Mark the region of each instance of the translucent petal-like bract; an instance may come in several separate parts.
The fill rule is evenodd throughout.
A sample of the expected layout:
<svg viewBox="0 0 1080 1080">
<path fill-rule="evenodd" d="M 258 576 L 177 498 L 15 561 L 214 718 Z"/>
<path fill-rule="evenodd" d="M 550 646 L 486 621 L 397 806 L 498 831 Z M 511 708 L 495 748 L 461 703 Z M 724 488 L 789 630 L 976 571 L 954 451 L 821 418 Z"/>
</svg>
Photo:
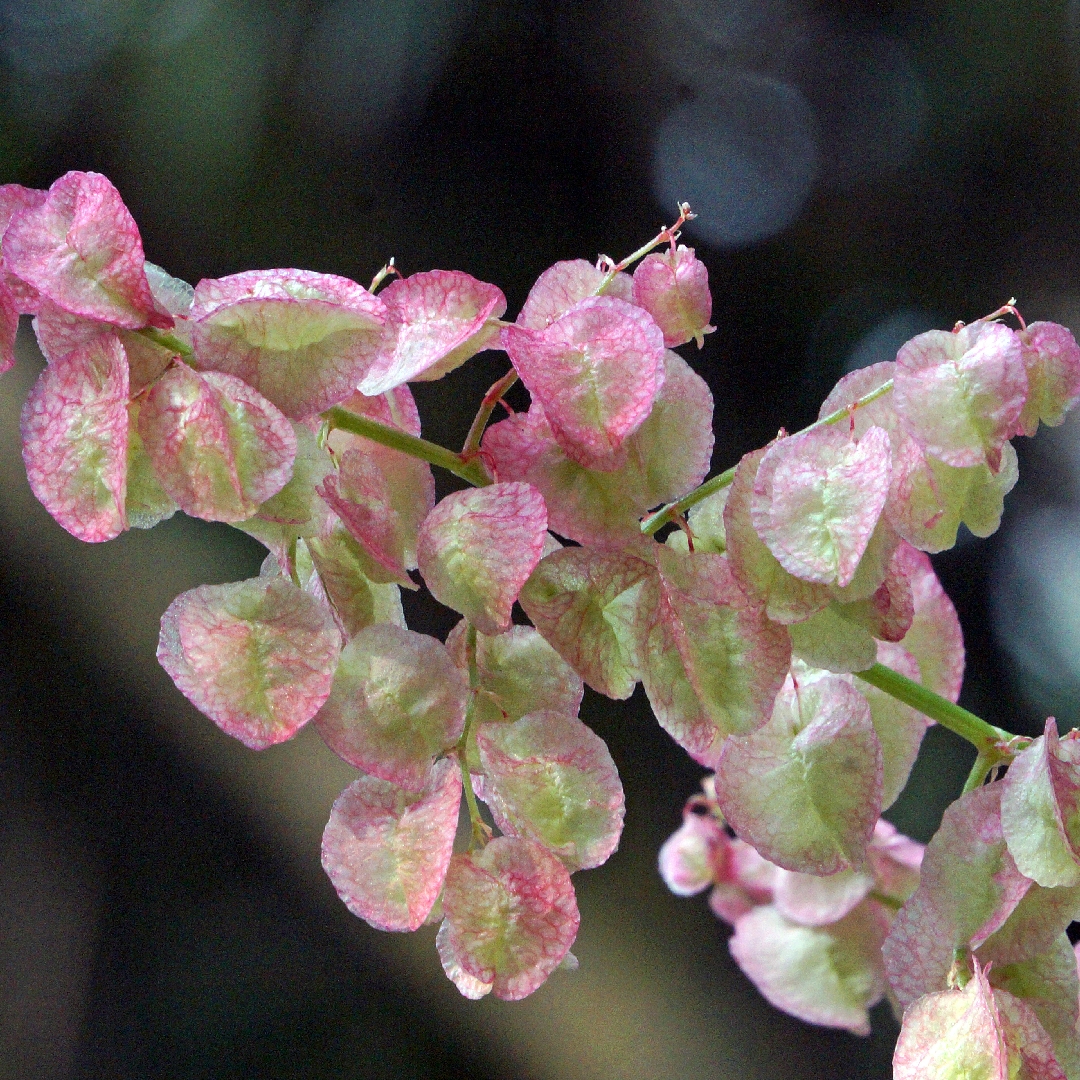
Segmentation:
<svg viewBox="0 0 1080 1080">
<path fill-rule="evenodd" d="M 423 790 L 435 758 L 452 748 L 463 732 L 469 685 L 442 644 L 435 639 L 391 624 L 375 624 L 360 631 L 344 648 L 331 693 L 315 722 L 328 746 L 356 768 L 412 791 Z"/>
<path fill-rule="evenodd" d="M 477 634 L 475 660 L 478 683 L 473 704 L 473 721 L 465 750 L 469 768 L 476 772 L 481 770 L 476 743 L 476 732 L 484 723 L 513 722 L 530 713 L 545 710 L 576 717 L 582 700 L 584 685 L 580 676 L 552 647 L 534 627 L 514 625 L 506 632 L 493 636 Z M 469 671 L 466 648 L 466 623 L 463 619 L 447 637 L 447 647 L 463 672 Z"/>
<path fill-rule="evenodd" d="M 43 370 L 23 407 L 21 419 L 23 457 L 32 491 L 53 516 L 71 534 L 90 543 L 112 539 L 126 528 L 125 503 L 128 442 L 128 365 L 123 349 L 115 339 L 99 338 Z"/>
<path fill-rule="evenodd" d="M 1080 885 L 1080 743 L 1074 738 L 1059 741 L 1055 719 L 1048 718 L 1044 733 L 1013 761 L 1002 783 L 1001 820 L 1003 834 L 1019 871 L 1044 887 Z"/>
<path fill-rule="evenodd" d="M 261 504 L 282 490 L 292 474 L 298 440 L 290 423 L 277 408 L 238 378 L 216 372 L 199 373 L 180 363 L 174 366 L 152 386 L 139 411 L 139 433 L 163 487 L 187 514 L 209 520 L 237 522 L 251 518 Z"/>
<path fill-rule="evenodd" d="M 322 864 L 347 908 L 379 930 L 414 931 L 425 922 L 440 892 L 452 852 L 461 795 L 461 775 L 456 759 L 446 758 L 435 763 L 425 787 L 418 795 L 371 776 L 360 776 L 336 799 L 322 839 Z"/>
<path fill-rule="evenodd" d="M 680 554 L 665 547 L 657 549 L 657 574 L 641 605 L 639 621 L 643 644 L 641 678 L 660 725 L 701 764 L 715 768 L 725 739 L 731 734 L 747 732 L 766 723 L 788 670 L 792 650 L 787 630 L 767 619 L 761 605 L 748 599 L 734 580 L 726 557 L 707 553 Z"/>
<path fill-rule="evenodd" d="M 713 448 L 712 397 L 707 385 L 676 352 L 665 352 L 665 381 L 646 420 L 623 444 L 624 463 L 609 473 L 584 467 L 571 459 L 557 442 L 543 410 L 535 402 L 529 411 L 493 425 L 485 434 L 483 448 L 500 480 L 530 482 L 545 496 L 551 530 L 591 547 L 618 548 L 640 540 L 639 519 L 649 508 L 684 495 L 705 477 Z"/>
<path fill-rule="evenodd" d="M 894 1080 L 964 1080 L 971 1078 L 1008 1080 L 1021 1076 L 1025 1080 L 1065 1080 L 1065 1073 L 1055 1059 L 1049 1037 L 1029 1007 L 1006 991 L 992 989 L 983 971 L 976 965 L 974 975 L 963 990 L 951 990 L 926 995 L 905 1012 L 903 1025 L 893 1058 Z"/>
<path fill-rule="evenodd" d="M 246 381 L 291 418 L 301 419 L 323 410 L 349 396 L 373 362 L 387 315 L 384 302 L 356 283 L 340 276 L 290 269 L 245 272 L 220 279 L 203 279 L 196 287 L 190 315 L 193 325 L 193 345 L 199 367 L 234 375 Z"/>
<path fill-rule="evenodd" d="M 717 797 L 723 814 L 739 836 L 753 844 L 766 858 L 787 869 L 823 875 L 862 865 L 880 811 L 882 768 L 881 750 L 865 699 L 842 678 L 830 676 L 799 688 L 789 681 L 778 696 L 770 723 L 747 735 L 733 737 L 724 744 L 716 774 Z"/>
<path fill-rule="evenodd" d="M 680 245 L 676 251 L 650 254 L 640 262 L 633 275 L 634 302 L 648 310 L 663 332 L 665 346 L 672 348 L 694 339 L 701 348 L 704 335 L 714 330 L 709 324 L 712 312 L 712 300 L 708 284 L 708 273 L 704 264 L 696 258 L 694 249 Z"/>
<path fill-rule="evenodd" d="M 606 274 L 585 260 L 577 259 L 557 262 L 543 272 L 534 284 L 516 320 L 517 325 L 541 331 L 587 297 L 597 295 Z M 618 273 L 605 290 L 605 295 L 628 301 L 633 299 L 633 282 L 630 274 Z"/>
<path fill-rule="evenodd" d="M 668 838 L 660 849 L 658 860 L 660 874 L 668 888 L 677 896 L 691 896 L 701 892 L 719 878 L 727 862 L 726 851 L 729 841 L 721 822 L 711 814 L 684 812 L 683 822 L 679 829 Z"/>
<path fill-rule="evenodd" d="M 663 334 L 645 310 L 614 298 L 603 296 L 584 300 L 540 332 L 512 325 L 504 331 L 503 343 L 526 387 L 542 407 L 557 441 L 571 459 L 590 469 L 611 470 L 622 464 L 622 443 L 648 416 L 664 378 Z"/>
<path fill-rule="evenodd" d="M 138 229 L 114 185 L 102 175 L 88 172 L 68 172 L 51 186 L 44 202 L 15 212 L 3 236 L 3 258 L 6 268 L 66 312 L 134 329 L 151 325 L 170 328 L 173 318 L 156 310 L 144 269 L 145 258 Z"/>
<path fill-rule="evenodd" d="M 417 546 L 417 562 L 425 582 L 435 599 L 464 615 L 482 633 L 493 636 L 510 628 L 513 603 L 540 560 L 547 538 L 547 515 L 543 497 L 532 485 L 521 483 L 497 483 L 489 486 L 452 493 L 437 504 L 421 525 Z"/>
<path fill-rule="evenodd" d="M 987 463 L 993 472 L 997 472 L 1002 448 L 1015 428 L 1029 388 L 1018 336 L 1008 327 L 998 322 L 977 322 L 961 328 L 957 332 L 929 331 L 907 342 L 898 352 L 895 373 L 895 407 L 903 423 L 928 453 L 950 465 L 962 467 Z"/>
<path fill-rule="evenodd" d="M 324 589 L 346 636 L 351 638 L 369 625 L 386 622 L 405 627 L 399 588 L 395 583 L 378 583 L 370 580 L 364 572 L 367 564 L 359 543 L 339 524 L 324 536 L 309 537 L 306 543 Z"/>
<path fill-rule="evenodd" d="M 477 735 L 480 762 L 485 775 L 485 792 L 496 823 L 505 834 L 527 836 L 557 855 L 571 871 L 602 865 L 617 847 L 624 817 L 624 795 L 617 771 L 603 740 L 576 718 L 549 711 L 529 714 L 511 724 L 491 724 L 481 727 Z"/>
<path fill-rule="evenodd" d="M 590 686 L 613 699 L 629 698 L 639 677 L 640 652 L 637 608 L 644 583 L 655 572 L 648 563 L 632 554 L 596 551 L 588 548 L 565 548 L 543 558 L 521 592 L 520 603 L 541 634 Z"/>
<path fill-rule="evenodd" d="M 723 511 L 726 550 L 734 576 L 748 596 L 758 598 L 765 606 L 767 615 L 775 621 L 790 624 L 804 620 L 829 604 L 832 594 L 827 585 L 798 578 L 785 569 L 758 534 L 751 513 L 758 470 L 768 450 L 760 449 L 744 456 L 737 467 Z"/>
<path fill-rule="evenodd" d="M 883 997 L 886 985 L 879 952 L 884 930 L 871 908 L 861 907 L 831 925 L 810 927 L 790 922 L 773 906 L 759 906 L 739 919 L 728 947 L 741 968 L 774 1006 L 811 1023 L 847 1029 L 855 1034 L 866 1035 L 871 1031 L 867 1010 Z"/>
<path fill-rule="evenodd" d="M 221 586 L 201 586 L 176 598 L 162 617 L 158 659 L 184 695 L 222 729 L 255 750 L 289 739 L 318 711 L 329 694 L 341 648 L 341 637 L 327 608 L 288 580 L 259 578 Z"/>
<path fill-rule="evenodd" d="M 445 969 L 464 992 L 476 989 L 476 982 L 489 985 L 497 997 L 515 1001 L 532 993 L 564 959 L 576 936 L 580 917 L 568 871 L 557 858 L 535 843 L 523 838 L 501 837 L 489 842 L 483 849 L 452 857 L 442 898 L 446 917 L 439 950 Z M 452 971 L 455 967 L 470 979 L 463 987 Z"/>
<path fill-rule="evenodd" d="M 379 395 L 410 380 L 438 378 L 463 363 L 487 344 L 497 333 L 497 325 L 485 331 L 485 320 L 501 318 L 506 309 L 506 300 L 500 289 L 459 271 L 434 270 L 393 280 L 379 295 L 387 310 L 387 320 L 379 353 L 358 386 L 365 395 Z"/>
<path fill-rule="evenodd" d="M 1034 321 L 1018 334 L 1028 379 L 1028 391 L 1017 426 L 1024 435 L 1034 435 L 1040 422 L 1049 426 L 1058 426 L 1080 396 L 1080 348 L 1069 330 L 1055 323 Z"/>
<path fill-rule="evenodd" d="M 327 475 L 317 490 L 363 547 L 366 575 L 378 582 L 396 582 L 410 589 L 416 588 L 407 571 L 416 568 L 416 553 L 419 525 L 435 505 L 435 483 L 429 464 L 402 452 L 338 429 L 329 434 L 328 445 L 338 460 L 338 471 Z M 419 437 L 420 420 L 411 391 L 404 386 L 374 398 L 356 394 L 343 401 L 342 407 Z"/>
<path fill-rule="evenodd" d="M 755 479 L 751 513 L 756 531 L 783 567 L 805 581 L 846 586 L 851 583 L 886 503 L 891 475 L 891 453 L 888 433 L 872 426 L 858 442 L 839 426 L 827 426 L 776 441 L 762 459 Z"/>
<path fill-rule="evenodd" d="M 955 950 L 979 946 L 1001 927 L 1033 884 L 1020 873 L 1006 847 L 1000 817 L 1001 784 L 981 787 L 961 797 L 946 810 L 940 827 L 927 848 L 918 889 L 899 913 L 883 949 L 890 984 L 903 1006 L 928 993 L 944 990 Z"/>
</svg>

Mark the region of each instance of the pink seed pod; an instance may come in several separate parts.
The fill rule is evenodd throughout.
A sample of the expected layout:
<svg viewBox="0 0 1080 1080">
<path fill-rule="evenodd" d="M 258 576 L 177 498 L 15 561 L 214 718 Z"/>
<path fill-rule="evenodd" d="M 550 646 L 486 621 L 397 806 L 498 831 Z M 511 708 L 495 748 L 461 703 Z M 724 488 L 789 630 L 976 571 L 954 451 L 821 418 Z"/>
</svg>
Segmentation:
<svg viewBox="0 0 1080 1080">
<path fill-rule="evenodd" d="M 69 313 L 131 329 L 149 326 L 170 328 L 174 319 L 156 306 L 145 271 L 145 259 L 139 229 L 115 187 L 106 177 L 90 172 L 69 172 L 52 184 L 44 201 L 34 206 L 35 200 L 13 214 L 3 235 L 2 248 L 4 268 Z"/>
<path fill-rule="evenodd" d="M 503 836 L 493 840 L 480 850 L 453 856 L 442 896 L 446 916 L 436 940 L 445 971 L 465 996 L 478 997 L 490 991 L 504 1000 L 518 1000 L 534 992 L 565 958 L 576 936 L 580 918 L 569 873 L 560 861 L 533 841 Z"/>
<path fill-rule="evenodd" d="M 353 913 L 379 930 L 414 931 L 426 921 L 442 888 L 452 852 L 462 788 L 461 774 L 456 760 L 450 756 L 435 762 L 423 791 L 414 794 L 373 776 L 361 775 L 336 799 L 322 838 L 322 865 L 342 900 Z"/>
<path fill-rule="evenodd" d="M 605 295 L 586 299 L 539 332 L 515 325 L 504 330 L 503 343 L 525 386 L 541 405 L 557 442 L 572 460 L 587 468 L 609 471 L 618 467 L 624 459 L 622 444 L 647 418 L 665 378 L 663 334 L 647 311 Z"/>
<path fill-rule="evenodd" d="M 635 270 L 633 277 L 633 301 L 649 312 L 663 332 L 665 347 L 672 348 L 694 340 L 701 349 L 706 334 L 714 332 L 716 328 L 708 323 L 712 314 L 712 297 L 709 289 L 707 268 L 695 255 L 694 249 L 680 245 L 676 250 L 661 254 L 656 252 L 645 257 Z"/>
</svg>

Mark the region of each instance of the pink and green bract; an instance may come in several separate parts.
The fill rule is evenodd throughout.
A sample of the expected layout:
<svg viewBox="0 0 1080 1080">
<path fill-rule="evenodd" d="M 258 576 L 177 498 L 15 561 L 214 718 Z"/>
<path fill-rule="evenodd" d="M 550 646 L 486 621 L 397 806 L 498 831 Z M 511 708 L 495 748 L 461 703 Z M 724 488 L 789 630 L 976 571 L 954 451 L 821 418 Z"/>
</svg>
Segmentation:
<svg viewBox="0 0 1080 1080">
<path fill-rule="evenodd" d="M 659 858 L 662 878 L 681 897 L 709 890 L 709 908 L 732 927 L 731 955 L 770 1003 L 809 1022 L 867 1034 L 870 1009 L 886 997 L 905 1015 L 894 1064 L 899 1080 L 970 1076 L 1080 1079 L 1080 984 L 1066 930 L 1080 913 L 1080 737 L 1049 720 L 1040 739 L 1017 738 L 959 707 L 965 653 L 959 621 L 928 556 L 953 546 L 961 523 L 980 537 L 994 532 L 1018 472 L 1013 438 L 1061 422 L 1080 394 L 1080 348 L 1064 326 L 1023 322 L 1012 304 L 966 326 L 918 335 L 891 360 L 843 377 L 806 430 L 779 436 L 710 479 L 713 400 L 707 381 L 675 351 L 713 331 L 707 269 L 677 237 L 690 211 L 623 262 L 570 259 L 543 270 L 513 323 L 502 290 L 461 271 L 428 270 L 367 288 L 344 277 L 291 268 L 254 270 L 188 285 L 146 260 L 138 230 L 113 184 L 95 173 L 68 172 L 47 191 L 0 187 L 0 372 L 11 366 L 19 314 L 30 315 L 46 364 L 22 411 L 23 453 L 31 488 L 60 526 L 92 543 L 184 513 L 237 526 L 269 549 L 259 578 L 184 592 L 163 614 L 158 658 L 183 694 L 227 735 L 264 750 L 312 726 L 357 775 L 335 803 L 323 837 L 322 864 L 346 906 L 377 929 L 407 931 L 441 919 L 435 945 L 446 974 L 465 997 L 525 998 L 572 959 L 579 918 L 572 876 L 616 855 L 627 806 L 617 767 L 601 738 L 578 717 L 584 686 L 622 700 L 641 682 L 659 723 L 709 774 Z M 931 722 L 972 742 L 978 755 L 970 778 L 925 851 L 880 818 L 903 790 Z M 439 380 L 483 350 L 507 353 L 507 370 L 483 399 L 460 453 L 426 440 L 409 382 Z M 445 642 L 407 627 L 399 590 L 423 588 L 462 618 Z M 529 408 L 490 424 L 495 408 L 518 379 L 529 393 Z M 455 479 L 437 502 L 433 467 Z"/>
</svg>

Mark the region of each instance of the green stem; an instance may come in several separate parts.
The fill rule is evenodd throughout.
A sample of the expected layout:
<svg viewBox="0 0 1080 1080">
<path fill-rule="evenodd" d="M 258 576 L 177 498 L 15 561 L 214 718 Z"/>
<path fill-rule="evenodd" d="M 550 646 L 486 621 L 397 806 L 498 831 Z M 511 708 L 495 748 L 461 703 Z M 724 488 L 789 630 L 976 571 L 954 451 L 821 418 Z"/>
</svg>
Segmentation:
<svg viewBox="0 0 1080 1080">
<path fill-rule="evenodd" d="M 303 587 L 300 579 L 296 562 L 298 539 L 294 537 L 291 541 L 288 547 L 288 555 L 289 571 L 292 582 L 299 588 Z"/>
<path fill-rule="evenodd" d="M 518 380 L 518 373 L 513 368 L 490 387 L 483 399 L 468 433 L 460 457 L 466 461 L 471 461 L 479 451 L 484 431 L 494 409 L 498 403 Z"/>
<path fill-rule="evenodd" d="M 618 274 L 662 244 L 673 240 L 677 235 L 679 229 L 688 221 L 693 219 L 696 215 L 692 213 L 688 203 L 681 203 L 679 207 L 680 211 L 680 216 L 670 228 L 662 228 L 658 235 L 615 265 L 607 272 L 595 291 L 595 295 L 602 295 Z"/>
<path fill-rule="evenodd" d="M 193 356 L 193 351 L 191 347 L 176 336 L 152 327 L 146 327 L 135 332 L 157 345 L 170 351 L 186 359 Z"/>
<path fill-rule="evenodd" d="M 339 406 L 334 406 L 321 415 L 333 428 L 340 429 L 376 442 L 445 469 L 476 486 L 486 486 L 492 484 L 492 480 L 479 459 L 465 461 L 462 456 L 432 442 L 406 433 L 397 428 L 385 425 L 368 417 L 356 414 Z"/>
<path fill-rule="evenodd" d="M 880 892 L 876 890 L 869 892 L 869 898 L 894 912 L 898 912 L 903 906 L 903 901 Z"/>
<path fill-rule="evenodd" d="M 731 484 L 735 475 L 735 466 L 711 478 L 680 499 L 666 505 L 644 519 L 639 527 L 644 535 L 652 535 L 665 525 L 674 521 L 688 509 Z"/>
<path fill-rule="evenodd" d="M 837 410 L 813 423 L 798 434 L 802 434 L 826 426 L 833 425 L 851 417 L 852 413 L 858 409 L 870 404 L 893 390 L 894 382 L 890 379 L 849 405 Z"/>
<path fill-rule="evenodd" d="M 662 507 L 642 520 L 640 527 L 642 534 L 651 535 L 698 503 L 731 484 L 735 475 L 735 466 L 711 478 L 681 498 Z M 889 380 L 851 404 L 820 419 L 797 434 L 802 434 L 822 427 L 836 424 L 850 417 L 854 411 L 873 402 L 893 389 L 893 381 Z"/>
<path fill-rule="evenodd" d="M 483 847 L 491 834 L 481 816 L 472 786 L 471 777 L 468 765 L 468 742 L 471 732 L 475 711 L 476 692 L 479 688 L 479 673 L 476 659 L 477 629 L 469 623 L 466 633 L 465 647 L 468 669 L 470 693 L 463 733 L 457 745 L 458 756 L 462 775 L 463 787 L 472 829 L 472 848 Z"/>
<path fill-rule="evenodd" d="M 992 768 L 1001 763 L 1001 755 L 992 752 L 990 753 L 980 752 L 977 756 L 962 790 L 962 794 L 966 794 L 976 789 L 982 785 L 986 777 Z"/>
<path fill-rule="evenodd" d="M 987 756 L 994 765 L 1008 760 L 1011 754 L 1001 746 L 1012 738 L 1010 734 L 989 724 L 978 716 L 895 671 L 876 662 L 870 669 L 856 673 L 857 677 L 924 714 L 973 744 L 981 756 Z"/>
</svg>

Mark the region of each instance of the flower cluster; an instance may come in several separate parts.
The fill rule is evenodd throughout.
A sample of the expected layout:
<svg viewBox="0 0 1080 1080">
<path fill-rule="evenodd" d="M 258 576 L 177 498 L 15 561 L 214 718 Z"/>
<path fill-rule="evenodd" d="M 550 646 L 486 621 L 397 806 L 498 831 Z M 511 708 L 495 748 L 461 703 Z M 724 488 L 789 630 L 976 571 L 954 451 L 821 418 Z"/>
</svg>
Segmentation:
<svg viewBox="0 0 1080 1080">
<path fill-rule="evenodd" d="M 660 871 L 669 888 L 679 896 L 690 896 L 712 886 L 709 903 L 716 916 L 736 929 L 729 946 L 738 964 L 772 1004 L 809 1022 L 844 1028 L 858 1034 L 870 1033 L 867 1010 L 883 998 L 887 984 L 881 948 L 899 908 L 917 888 L 924 846 L 903 836 L 884 820 L 877 821 L 861 870 L 846 869 L 826 877 L 787 870 L 765 859 L 752 845 L 729 834 L 715 798 L 714 777 L 704 780 L 706 795 L 689 799 L 682 825 L 660 850 Z"/>
<path fill-rule="evenodd" d="M 987 1075 L 1080 1076 L 1076 972 L 1063 930 L 1080 908 L 1080 742 L 1053 729 L 1029 748 L 957 706 L 965 659 L 959 623 L 926 555 L 952 546 L 961 523 L 978 535 L 993 533 L 1018 472 L 1011 438 L 1061 421 L 1080 394 L 1080 348 L 1063 326 L 1023 322 L 1011 305 L 973 324 L 916 336 L 890 361 L 842 378 L 809 429 L 778 438 L 709 481 L 713 402 L 706 383 L 675 350 L 713 331 L 707 270 L 677 235 L 689 212 L 626 260 L 561 261 L 542 273 L 513 323 L 500 289 L 456 270 L 398 276 L 391 262 L 367 288 L 342 277 L 293 269 L 251 271 L 190 286 L 145 261 L 138 229 L 108 179 L 70 172 L 45 192 L 0 187 L 0 365 L 10 366 L 19 313 L 30 314 L 47 365 L 22 411 L 23 451 L 32 490 L 64 529 L 89 542 L 152 525 L 176 512 L 237 525 L 269 549 L 259 578 L 185 592 L 163 614 L 158 657 L 181 691 L 223 730 L 258 750 L 290 738 L 307 722 L 360 775 L 337 799 L 323 837 L 323 866 L 348 908 L 379 929 L 408 930 L 439 920 L 438 950 L 446 972 L 465 996 L 525 997 L 571 957 L 579 920 L 571 874 L 601 864 L 617 849 L 625 806 L 617 770 L 603 742 L 577 718 L 584 685 L 621 700 L 642 683 L 659 723 L 713 777 L 660 857 L 665 880 L 684 895 L 711 885 L 715 912 L 735 926 L 732 953 L 771 1002 L 810 1021 L 866 1032 L 866 1009 L 885 994 L 909 1009 L 897 1054 L 898 1076 L 960 1076 L 976 1060 Z M 925 853 L 880 819 L 902 790 L 930 721 L 944 723 L 979 747 L 977 772 Z M 512 368 L 487 393 L 460 453 L 423 440 L 409 381 L 439 379 L 484 349 L 505 350 Z M 399 592 L 423 586 L 462 620 L 445 642 L 406 628 Z M 494 409 L 519 378 L 530 407 L 490 425 Z M 436 504 L 432 464 L 471 483 Z M 1005 779 L 982 786 L 988 772 L 1015 761 Z M 463 802 L 471 835 L 457 836 Z"/>
</svg>

